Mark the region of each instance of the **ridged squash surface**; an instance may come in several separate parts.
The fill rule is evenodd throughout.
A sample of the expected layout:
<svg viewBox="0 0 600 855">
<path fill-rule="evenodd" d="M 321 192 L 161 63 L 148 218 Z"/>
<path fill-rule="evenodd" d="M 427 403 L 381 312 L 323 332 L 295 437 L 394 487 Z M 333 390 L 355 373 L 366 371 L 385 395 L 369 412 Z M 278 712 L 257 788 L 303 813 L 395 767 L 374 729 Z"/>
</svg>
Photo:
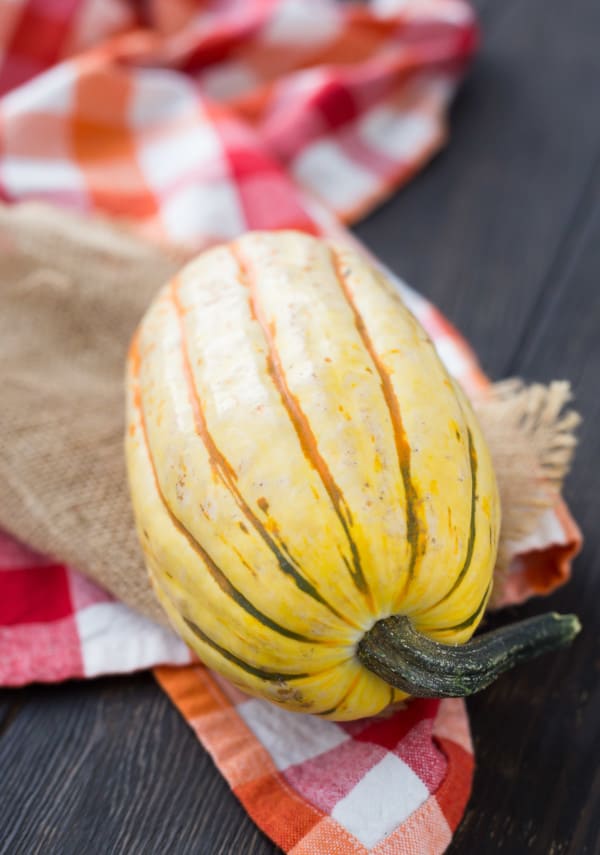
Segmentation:
<svg viewBox="0 0 600 855">
<path fill-rule="evenodd" d="M 154 589 L 177 631 L 208 666 L 219 671 L 241 689 L 290 709 L 342 720 L 375 714 L 404 695 L 365 668 L 355 656 L 356 644 L 377 620 L 396 614 L 408 615 L 421 633 L 451 645 L 467 641 L 479 623 L 490 593 L 499 526 L 499 501 L 490 457 L 468 400 L 444 368 L 431 341 L 384 276 L 357 253 L 298 232 L 256 233 L 204 252 L 162 289 L 142 321 L 129 352 L 127 384 L 128 400 L 127 463 L 136 524 Z"/>
</svg>

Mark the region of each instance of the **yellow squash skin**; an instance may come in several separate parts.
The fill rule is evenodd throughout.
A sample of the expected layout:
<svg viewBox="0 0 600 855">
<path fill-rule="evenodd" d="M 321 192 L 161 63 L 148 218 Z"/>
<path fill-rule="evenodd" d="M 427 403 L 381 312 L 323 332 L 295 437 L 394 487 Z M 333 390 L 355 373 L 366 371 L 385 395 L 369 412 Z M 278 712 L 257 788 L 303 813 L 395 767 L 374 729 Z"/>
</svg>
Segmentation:
<svg viewBox="0 0 600 855">
<path fill-rule="evenodd" d="M 499 498 L 489 454 L 468 401 L 444 369 L 428 337 L 383 276 L 356 253 L 298 232 L 253 233 L 200 255 L 161 291 L 140 324 L 128 359 L 128 426 L 126 448 L 130 487 L 138 531 L 153 585 L 176 630 L 207 664 L 243 690 L 289 709 L 344 721 L 375 714 L 405 695 L 365 668 L 356 658 L 356 644 L 377 620 L 396 614 L 409 615 L 416 629 L 436 640 L 456 645 L 468 640 L 478 625 L 490 593 L 499 527 Z"/>
</svg>

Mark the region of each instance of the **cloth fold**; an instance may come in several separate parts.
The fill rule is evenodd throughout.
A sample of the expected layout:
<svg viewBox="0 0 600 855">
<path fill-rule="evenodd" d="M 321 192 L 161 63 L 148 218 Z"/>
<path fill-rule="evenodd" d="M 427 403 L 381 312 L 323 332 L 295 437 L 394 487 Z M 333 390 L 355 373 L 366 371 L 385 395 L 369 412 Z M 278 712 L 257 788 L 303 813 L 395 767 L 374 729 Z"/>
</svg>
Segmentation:
<svg viewBox="0 0 600 855">
<path fill-rule="evenodd" d="M 297 853 L 435 853 L 444 851 L 465 808 L 474 763 L 463 702 L 412 702 L 383 718 L 344 725 L 286 713 L 245 697 L 197 664 L 168 627 L 144 587 L 123 483 L 121 364 L 127 340 L 152 293 L 190 252 L 253 228 L 298 228 L 348 239 L 339 222 L 353 220 L 411 176 L 444 141 L 446 107 L 477 41 L 474 17 L 463 0 L 417 0 L 348 7 L 328 0 L 153 0 L 146 4 L 81 0 L 59 4 L 0 2 L 0 196 L 9 203 L 40 199 L 78 213 L 108 215 L 131 231 L 47 208 L 16 205 L 0 210 L 0 347 L 4 405 L 0 413 L 0 521 L 7 532 L 0 536 L 0 683 L 11 685 L 127 671 L 158 665 L 157 678 L 184 715 L 258 825 L 287 851 Z M 544 512 L 534 532 L 515 544 L 498 601 L 514 601 L 563 583 L 581 538 L 565 507 L 559 503 Z M 476 361 L 462 340 L 433 307 L 400 282 L 405 300 L 429 333 L 450 370 L 471 394 L 484 383 Z M 115 533 L 98 549 L 93 530 Z"/>
</svg>

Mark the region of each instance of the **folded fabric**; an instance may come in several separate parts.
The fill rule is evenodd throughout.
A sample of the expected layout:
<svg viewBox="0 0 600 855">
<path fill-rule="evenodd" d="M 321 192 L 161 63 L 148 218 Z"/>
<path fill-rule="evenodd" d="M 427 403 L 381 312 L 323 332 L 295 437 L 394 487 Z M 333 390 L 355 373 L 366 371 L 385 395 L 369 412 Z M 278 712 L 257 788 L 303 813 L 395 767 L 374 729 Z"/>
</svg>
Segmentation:
<svg viewBox="0 0 600 855">
<path fill-rule="evenodd" d="M 47 4 L 0 2 L 0 192 L 6 202 L 41 199 L 76 210 L 121 218 L 149 237 L 198 249 L 253 228 L 292 228 L 331 233 L 366 211 L 410 177 L 444 141 L 447 104 L 474 48 L 477 32 L 470 8 L 460 0 L 408 0 L 365 7 L 322 0 L 215 0 L 209 3 L 160 0 L 141 5 L 117 0 Z M 240 695 L 195 663 L 182 668 L 158 669 L 157 675 L 257 823 L 285 850 L 296 853 L 434 853 L 444 851 L 463 812 L 471 785 L 472 750 L 462 701 L 414 702 L 384 718 L 344 726 L 286 713 Z M 7 535 L 0 537 L 0 683 L 12 685 L 191 662 L 190 653 L 170 631 L 135 613 L 63 562 L 65 554 L 43 559 Z M 527 542 L 514 544 L 515 560 L 505 582 L 505 599 L 519 599 L 563 582 L 580 537 L 564 506 L 558 504 Z M 405 287 L 404 296 L 430 334 L 447 365 L 470 392 L 483 381 L 475 362 L 458 336 L 430 305 Z M 40 250 L 8 228 L 0 235 L 7 249 L 30 259 Z M 4 431 L 0 433 L 0 459 L 8 454 Z M 30 503 L 32 521 L 45 510 Z M 12 382 L 11 365 L 3 363 L 6 382 Z M 14 533 L 8 507 L 1 518 Z M 51 485 L 40 483 L 40 495 L 51 494 Z M 36 543 L 34 525 L 26 539 Z"/>
</svg>

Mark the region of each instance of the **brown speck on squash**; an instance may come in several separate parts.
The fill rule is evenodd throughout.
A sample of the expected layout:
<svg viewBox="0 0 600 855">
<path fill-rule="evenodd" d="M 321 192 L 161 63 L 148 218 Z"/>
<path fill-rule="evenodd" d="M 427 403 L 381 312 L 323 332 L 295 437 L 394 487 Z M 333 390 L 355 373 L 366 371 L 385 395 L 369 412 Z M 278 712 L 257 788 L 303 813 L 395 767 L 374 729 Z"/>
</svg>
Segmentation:
<svg viewBox="0 0 600 855">
<path fill-rule="evenodd" d="M 264 497 L 260 497 L 257 501 L 257 503 L 260 509 L 265 513 L 267 513 L 269 509 L 269 505 L 267 499 Z"/>
<path fill-rule="evenodd" d="M 277 688 L 277 694 L 280 700 L 284 701 L 292 699 L 293 700 L 304 707 L 309 707 L 313 704 L 305 702 L 301 692 L 298 688 L 294 689 L 282 681 Z"/>
</svg>

